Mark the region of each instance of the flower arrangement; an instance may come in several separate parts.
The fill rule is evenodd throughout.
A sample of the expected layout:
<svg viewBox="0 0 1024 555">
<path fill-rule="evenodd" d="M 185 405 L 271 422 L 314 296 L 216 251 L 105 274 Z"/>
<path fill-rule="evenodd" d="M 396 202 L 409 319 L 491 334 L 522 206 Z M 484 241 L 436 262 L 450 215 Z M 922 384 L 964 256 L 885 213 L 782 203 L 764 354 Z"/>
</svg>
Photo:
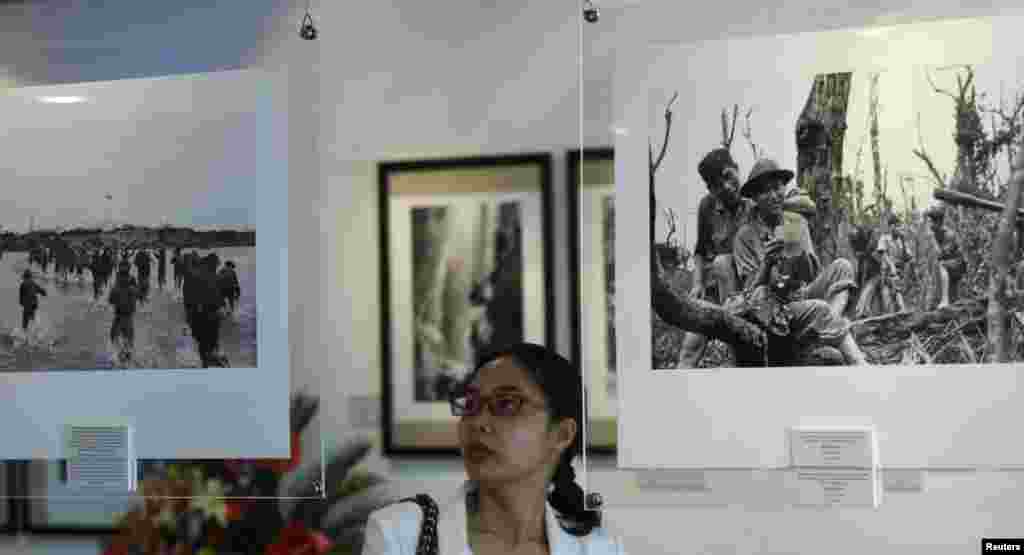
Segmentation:
<svg viewBox="0 0 1024 555">
<path fill-rule="evenodd" d="M 151 462 L 145 464 L 145 477 L 140 483 L 140 501 L 117 521 L 117 533 L 105 542 L 103 555 L 217 555 L 228 554 L 301 555 L 355 555 L 361 548 L 363 531 L 368 513 L 398 499 L 385 491 L 386 480 L 374 474 L 352 470 L 370 451 L 370 441 L 359 439 L 334 450 L 322 472 L 320 462 L 303 465 L 301 459 L 301 434 L 317 412 L 318 400 L 300 393 L 293 396 L 291 407 L 291 455 L 289 459 Z M 319 485 L 321 475 L 327 477 L 327 484 Z"/>
</svg>

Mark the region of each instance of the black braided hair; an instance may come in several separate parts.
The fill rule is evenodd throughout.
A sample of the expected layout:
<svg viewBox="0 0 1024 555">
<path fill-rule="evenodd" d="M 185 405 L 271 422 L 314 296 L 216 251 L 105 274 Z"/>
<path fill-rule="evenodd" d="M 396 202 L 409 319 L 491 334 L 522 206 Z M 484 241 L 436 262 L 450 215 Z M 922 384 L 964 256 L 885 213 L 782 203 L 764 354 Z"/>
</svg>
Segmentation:
<svg viewBox="0 0 1024 555">
<path fill-rule="evenodd" d="M 601 512 L 586 509 L 584 491 L 575 480 L 575 474 L 572 464 L 573 459 L 582 453 L 582 424 L 584 416 L 584 404 L 581 373 L 579 368 L 557 353 L 545 347 L 530 343 L 519 343 L 507 347 L 491 351 L 478 359 L 475 370 L 463 381 L 467 384 L 474 379 L 482 367 L 503 356 L 509 356 L 521 366 L 542 391 L 550 414 L 550 425 L 554 426 L 566 418 L 573 418 L 577 424 L 577 432 L 572 443 L 562 454 L 551 482 L 552 487 L 547 499 L 558 514 L 561 527 L 574 536 L 587 536 L 592 529 L 601 526 Z"/>
</svg>

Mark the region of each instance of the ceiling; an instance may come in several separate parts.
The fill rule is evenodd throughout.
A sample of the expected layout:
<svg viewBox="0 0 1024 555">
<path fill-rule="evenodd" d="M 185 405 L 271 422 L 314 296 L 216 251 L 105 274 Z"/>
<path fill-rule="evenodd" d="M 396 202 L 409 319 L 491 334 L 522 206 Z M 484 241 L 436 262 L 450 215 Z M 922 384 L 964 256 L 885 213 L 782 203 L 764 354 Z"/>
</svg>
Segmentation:
<svg viewBox="0 0 1024 555">
<path fill-rule="evenodd" d="M 18 2 L 0 2 L 0 72 L 16 85 L 34 85 L 107 80 L 234 69 L 250 65 L 258 59 L 258 48 L 276 18 L 288 5 L 274 0 L 249 0 L 229 2 L 211 2 L 207 0 L 176 0 L 172 2 L 113 0 L 27 0 Z"/>
<path fill-rule="evenodd" d="M 0 69 L 17 85 L 72 83 L 233 69 L 278 60 L 315 92 L 303 101 L 312 103 L 326 147 L 354 159 L 441 154 L 457 151 L 505 151 L 577 144 L 579 127 L 594 143 L 607 143 L 612 119 L 612 85 L 616 47 L 628 41 L 685 43 L 745 35 L 774 34 L 897 23 L 937 18 L 988 15 L 1015 8 L 1016 1 L 978 1 L 966 7 L 953 0 L 774 0 L 759 2 L 724 0 L 700 4 L 675 0 L 595 0 L 603 15 L 597 25 L 582 24 L 579 10 L 582 0 L 435 0 L 427 2 L 400 0 L 347 0 L 343 2 L 309 1 L 321 36 L 316 42 L 302 41 L 296 32 L 307 2 L 271 0 L 208 1 L 66 0 L 0 4 Z"/>
<path fill-rule="evenodd" d="M 176 0 L 172 2 L 117 0 L 0 1 L 0 66 L 19 84 L 65 83 L 232 69 L 258 63 L 276 29 L 289 31 L 292 39 L 305 5 L 302 1 L 258 0 L 213 3 L 208 0 Z M 699 4 L 674 0 L 597 0 L 603 20 L 586 28 L 584 47 L 593 60 L 607 52 L 624 24 L 640 28 L 648 41 L 688 42 L 741 35 L 783 33 L 937 18 L 991 14 L 1016 5 L 1009 1 L 976 1 L 967 6 L 953 0 L 816 0 L 755 2 L 727 0 Z M 527 45 L 543 39 L 542 33 L 552 29 L 552 20 L 576 25 L 579 0 L 466 1 L 438 0 L 431 2 L 327 2 L 308 0 L 324 35 L 338 37 L 355 50 L 337 51 L 340 59 L 356 55 L 366 61 L 387 57 L 387 37 L 405 36 L 400 42 L 420 41 L 427 48 L 476 44 L 489 35 L 502 34 Z"/>
</svg>

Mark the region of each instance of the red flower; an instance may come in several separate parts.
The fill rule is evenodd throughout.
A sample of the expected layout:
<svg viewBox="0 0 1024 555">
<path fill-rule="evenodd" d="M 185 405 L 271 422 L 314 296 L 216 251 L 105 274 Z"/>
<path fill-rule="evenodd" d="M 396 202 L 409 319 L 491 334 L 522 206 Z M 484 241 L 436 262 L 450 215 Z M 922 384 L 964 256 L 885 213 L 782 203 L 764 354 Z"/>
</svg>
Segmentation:
<svg viewBox="0 0 1024 555">
<path fill-rule="evenodd" d="M 265 551 L 265 555 L 325 555 L 333 546 L 331 541 L 319 531 L 310 530 L 299 522 L 292 522 L 283 529 L 275 542 L 269 545 Z"/>
</svg>

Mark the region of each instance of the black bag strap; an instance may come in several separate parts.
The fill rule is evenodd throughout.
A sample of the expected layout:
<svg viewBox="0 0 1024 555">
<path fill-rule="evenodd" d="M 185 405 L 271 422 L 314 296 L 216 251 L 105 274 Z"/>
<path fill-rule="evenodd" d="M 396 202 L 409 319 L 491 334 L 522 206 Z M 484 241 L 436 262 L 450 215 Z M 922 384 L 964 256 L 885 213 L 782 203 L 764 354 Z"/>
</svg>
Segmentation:
<svg viewBox="0 0 1024 555">
<path fill-rule="evenodd" d="M 438 540 L 437 527 L 439 510 L 435 501 L 428 494 L 418 494 L 416 496 L 402 499 L 398 502 L 415 502 L 424 510 L 424 517 L 416 551 L 416 555 L 438 555 Z"/>
</svg>

